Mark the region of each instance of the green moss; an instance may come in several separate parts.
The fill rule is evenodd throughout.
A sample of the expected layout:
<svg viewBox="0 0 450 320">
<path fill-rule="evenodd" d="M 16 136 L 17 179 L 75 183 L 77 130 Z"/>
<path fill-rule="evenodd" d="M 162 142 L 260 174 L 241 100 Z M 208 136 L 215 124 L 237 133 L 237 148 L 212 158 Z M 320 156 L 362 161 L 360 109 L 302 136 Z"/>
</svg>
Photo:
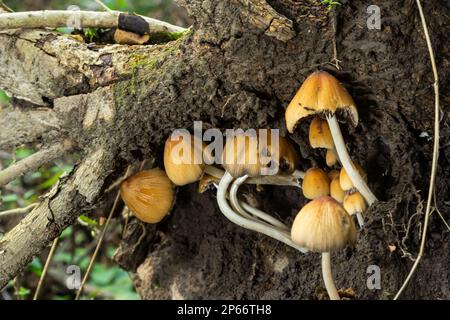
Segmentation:
<svg viewBox="0 0 450 320">
<path fill-rule="evenodd" d="M 146 53 L 135 53 L 131 55 L 130 54 L 129 62 L 127 65 L 127 69 L 131 71 L 142 68 L 148 70 L 152 70 L 158 61 L 159 56 L 158 55 L 156 56 L 150 55 Z"/>
<path fill-rule="evenodd" d="M 126 73 L 123 76 L 127 79 L 117 82 L 114 86 L 114 96 L 117 106 L 124 107 L 132 95 L 132 99 L 139 100 L 140 92 L 145 92 L 145 90 L 141 90 L 143 86 L 147 86 L 148 82 L 157 77 L 164 72 L 171 72 L 164 68 L 159 68 L 168 58 L 179 50 L 185 36 L 190 35 L 190 30 L 187 30 L 175 40 L 163 45 L 154 46 L 151 50 L 141 51 L 130 54 L 125 66 Z"/>
<path fill-rule="evenodd" d="M 157 44 L 166 43 L 171 41 L 175 41 L 186 36 L 190 35 L 192 32 L 191 28 L 181 32 L 163 32 L 155 33 L 151 34 L 150 40 L 150 44 Z"/>
</svg>

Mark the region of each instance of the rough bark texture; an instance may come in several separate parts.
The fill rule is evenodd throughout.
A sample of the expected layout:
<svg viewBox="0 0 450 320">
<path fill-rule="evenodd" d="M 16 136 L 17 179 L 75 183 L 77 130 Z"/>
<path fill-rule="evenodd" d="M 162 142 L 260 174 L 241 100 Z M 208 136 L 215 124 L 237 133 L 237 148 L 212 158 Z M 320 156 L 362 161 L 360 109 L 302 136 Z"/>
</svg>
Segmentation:
<svg viewBox="0 0 450 320">
<path fill-rule="evenodd" d="M 53 200 L 58 224 L 48 226 L 40 222 L 35 244 L 12 265 L 9 261 L 18 250 L 9 240 L 39 216 L 40 206 L 0 242 L 0 286 L 46 245 L 85 208 L 96 206 L 102 201 L 102 191 L 121 171 L 127 163 L 153 156 L 161 163 L 163 141 L 177 127 L 192 127 L 194 120 L 202 120 L 204 125 L 222 128 L 275 127 L 285 132 L 284 109 L 305 77 L 318 67 L 327 69 L 343 82 L 357 102 L 361 120 L 356 130 L 343 128 L 351 155 L 367 170 L 370 186 L 381 201 L 370 208 L 365 229 L 360 232 L 356 248 L 333 254 L 334 274 L 338 288 L 352 287 L 358 299 L 391 298 L 405 278 L 417 251 L 430 168 L 432 144 L 433 101 L 432 78 L 427 51 L 414 1 L 374 1 L 381 9 L 383 30 L 367 30 L 367 1 L 357 0 L 344 3 L 337 12 L 337 27 L 334 33 L 330 16 L 314 1 L 273 0 L 268 3 L 261 0 L 198 1 L 180 1 L 196 21 L 192 32 L 175 42 L 159 46 L 135 47 L 113 46 L 95 50 L 62 36 L 45 34 L 33 40 L 32 46 L 50 64 L 41 71 L 49 81 L 34 81 L 28 77 L 38 66 L 27 62 L 28 55 L 17 44 L 24 37 L 21 32 L 0 34 L 10 44 L 0 41 L 0 51 L 8 53 L 12 63 L 0 61 L 0 85 L 14 93 L 16 81 L 5 77 L 20 63 L 19 76 L 32 84 L 33 90 L 17 92 L 17 115 L 24 119 L 39 106 L 51 106 L 61 128 L 59 138 L 69 138 L 92 158 L 93 150 L 102 150 L 102 169 L 80 172 L 90 164 L 84 162 L 67 180 Z M 143 298 L 216 298 L 317 299 L 323 291 L 319 254 L 302 255 L 276 242 L 233 225 L 219 213 L 213 193 L 198 195 L 195 186 L 179 188 L 177 202 L 171 215 L 158 225 L 143 225 L 133 219 L 115 259 L 125 268 L 137 272 L 136 285 Z M 449 233 L 435 212 L 431 219 L 426 254 L 412 282 L 404 294 L 404 298 L 450 298 Z M 447 40 L 449 5 L 441 1 L 424 4 L 441 74 L 441 93 L 448 93 L 448 47 L 439 43 Z M 255 194 L 259 205 L 289 223 L 305 201 L 300 192 L 292 188 L 268 187 L 261 193 L 249 187 L 245 192 Z M 437 206 L 448 220 L 449 138 L 449 113 L 443 109 L 442 142 L 436 192 Z M 306 139 L 308 125 L 305 121 L 292 137 L 303 155 L 302 170 L 314 165 L 324 166 L 323 154 L 309 147 Z M 381 269 L 381 290 L 369 290 L 366 285 L 368 265 L 378 265 Z M 33 139 L 22 134 L 24 142 L 41 141 L 45 143 L 55 141 L 55 130 L 37 130 Z M 327 63 L 332 60 L 334 38 L 343 69 L 337 72 Z M 48 74 L 59 66 L 66 71 L 57 82 Z M 26 249 L 22 240 L 18 248 Z M 390 253 L 389 245 L 397 249 Z"/>
</svg>

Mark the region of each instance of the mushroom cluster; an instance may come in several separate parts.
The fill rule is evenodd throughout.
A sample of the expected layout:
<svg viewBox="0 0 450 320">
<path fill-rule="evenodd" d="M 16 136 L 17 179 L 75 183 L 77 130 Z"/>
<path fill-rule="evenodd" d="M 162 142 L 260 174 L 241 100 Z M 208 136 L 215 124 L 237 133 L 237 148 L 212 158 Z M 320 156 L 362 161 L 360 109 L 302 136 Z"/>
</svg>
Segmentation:
<svg viewBox="0 0 450 320">
<path fill-rule="evenodd" d="M 337 118 L 357 126 L 358 114 L 354 101 L 344 87 L 331 75 L 324 71 L 316 71 L 306 79 L 286 109 L 285 118 L 288 131 L 292 134 L 300 121 L 308 116 L 313 116 L 309 130 L 309 140 L 311 147 L 325 149 L 325 159 L 329 172 L 317 167 L 310 168 L 305 172 L 298 170 L 300 158 L 294 146 L 287 138 L 277 136 L 274 140 L 270 130 L 253 130 L 252 134 L 235 131 L 232 136 L 228 136 L 221 155 L 221 163 L 214 163 L 213 157 L 199 138 L 173 133 L 165 142 L 164 157 L 165 171 L 158 169 L 143 171 L 123 181 L 120 190 L 124 202 L 136 217 L 147 223 L 157 223 L 169 213 L 174 203 L 174 185 L 181 186 L 199 181 L 199 193 L 213 187 L 217 189 L 217 204 L 224 216 L 232 222 L 244 228 L 261 233 L 284 243 L 303 253 L 310 251 L 322 253 L 322 269 L 325 286 L 331 299 L 340 299 L 331 272 L 330 253 L 356 243 L 356 228 L 352 217 L 356 216 L 359 226 L 364 226 L 363 213 L 377 199 L 367 185 L 367 179 L 363 169 L 350 159 Z M 244 183 L 255 184 L 285 185 L 301 188 L 305 198 L 310 200 L 297 214 L 291 227 L 267 213 L 238 198 L 239 188 Z"/>
</svg>

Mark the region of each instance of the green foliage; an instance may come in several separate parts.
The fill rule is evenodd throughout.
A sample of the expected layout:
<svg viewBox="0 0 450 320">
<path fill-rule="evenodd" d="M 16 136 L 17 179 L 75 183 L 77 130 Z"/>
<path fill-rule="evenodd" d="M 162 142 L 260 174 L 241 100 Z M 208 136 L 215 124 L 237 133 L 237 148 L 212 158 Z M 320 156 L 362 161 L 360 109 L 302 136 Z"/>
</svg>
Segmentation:
<svg viewBox="0 0 450 320">
<path fill-rule="evenodd" d="M 321 0 L 321 3 L 326 7 L 327 11 L 328 12 L 329 12 L 336 8 L 336 7 L 341 5 L 342 4 L 338 1 L 330 0 Z"/>
<path fill-rule="evenodd" d="M 99 30 L 94 28 L 88 28 L 84 29 L 84 34 L 86 38 L 89 42 L 93 42 L 97 40 L 99 37 Z"/>
<path fill-rule="evenodd" d="M 78 218 L 83 222 L 87 224 L 87 225 L 95 227 L 99 225 L 98 224 L 97 221 L 94 220 L 84 215 L 82 215 Z"/>
<path fill-rule="evenodd" d="M 35 257 L 34 257 L 31 263 L 27 266 L 27 270 L 39 277 L 42 275 L 43 267 L 41 262 L 39 258 Z"/>
<path fill-rule="evenodd" d="M 6 94 L 4 91 L 0 90 L 0 107 L 2 104 L 6 104 L 8 103 L 10 99 Z"/>
<path fill-rule="evenodd" d="M 31 291 L 30 289 L 26 288 L 21 286 L 18 290 L 15 291 L 15 295 L 19 297 L 19 299 L 23 300 L 24 299 L 29 295 L 30 295 Z"/>
</svg>

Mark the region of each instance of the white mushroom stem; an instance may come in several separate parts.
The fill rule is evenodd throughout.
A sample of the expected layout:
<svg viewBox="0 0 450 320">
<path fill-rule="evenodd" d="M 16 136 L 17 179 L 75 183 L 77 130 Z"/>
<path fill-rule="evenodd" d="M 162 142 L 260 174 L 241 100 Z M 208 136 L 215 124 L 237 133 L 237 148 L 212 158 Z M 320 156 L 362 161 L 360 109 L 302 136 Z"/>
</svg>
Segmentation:
<svg viewBox="0 0 450 320">
<path fill-rule="evenodd" d="M 327 291 L 330 298 L 330 300 L 340 300 L 340 297 L 334 283 L 333 277 L 331 269 L 331 257 L 330 252 L 323 252 L 322 255 L 322 271 L 324 283 Z"/>
<path fill-rule="evenodd" d="M 254 216 L 282 230 L 289 231 L 289 228 L 283 223 L 277 219 L 271 216 L 263 211 L 253 207 L 245 203 L 238 200 L 237 193 L 240 186 L 247 180 L 248 176 L 244 174 L 244 176 L 237 178 L 232 184 L 230 191 L 230 201 L 233 207 L 239 212 L 243 211 L 244 213 L 248 212 Z M 245 206 L 245 208 L 242 207 Z"/>
<path fill-rule="evenodd" d="M 299 170 L 295 170 L 292 174 L 288 175 L 276 175 L 252 177 L 247 179 L 245 183 L 248 184 L 270 185 L 289 186 L 300 187 L 299 179 L 303 179 L 304 176 L 304 172 Z M 226 171 L 215 167 L 214 166 L 206 165 L 204 171 L 205 173 L 210 175 L 216 178 L 221 179 Z"/>
<path fill-rule="evenodd" d="M 217 192 L 217 199 L 218 205 L 221 211 L 225 216 L 227 218 L 234 223 L 244 228 L 258 232 L 264 234 L 288 245 L 298 250 L 303 253 L 307 253 L 307 250 L 299 246 L 292 241 L 289 233 L 280 231 L 265 223 L 247 219 L 243 217 L 238 214 L 231 208 L 226 199 L 228 187 L 233 182 L 233 178 L 227 171 L 225 173 L 220 181 Z"/>
<path fill-rule="evenodd" d="M 356 214 L 357 220 L 360 227 L 362 228 L 364 225 L 364 219 L 362 215 L 363 214 L 359 212 L 357 213 Z"/>
<path fill-rule="evenodd" d="M 342 165 L 352 182 L 355 187 L 361 194 L 365 199 L 370 207 L 377 199 L 365 182 L 354 165 L 348 153 L 337 119 L 335 115 L 332 115 L 327 115 L 327 120 L 330 130 L 335 146 L 336 151 L 339 159 Z"/>
</svg>

